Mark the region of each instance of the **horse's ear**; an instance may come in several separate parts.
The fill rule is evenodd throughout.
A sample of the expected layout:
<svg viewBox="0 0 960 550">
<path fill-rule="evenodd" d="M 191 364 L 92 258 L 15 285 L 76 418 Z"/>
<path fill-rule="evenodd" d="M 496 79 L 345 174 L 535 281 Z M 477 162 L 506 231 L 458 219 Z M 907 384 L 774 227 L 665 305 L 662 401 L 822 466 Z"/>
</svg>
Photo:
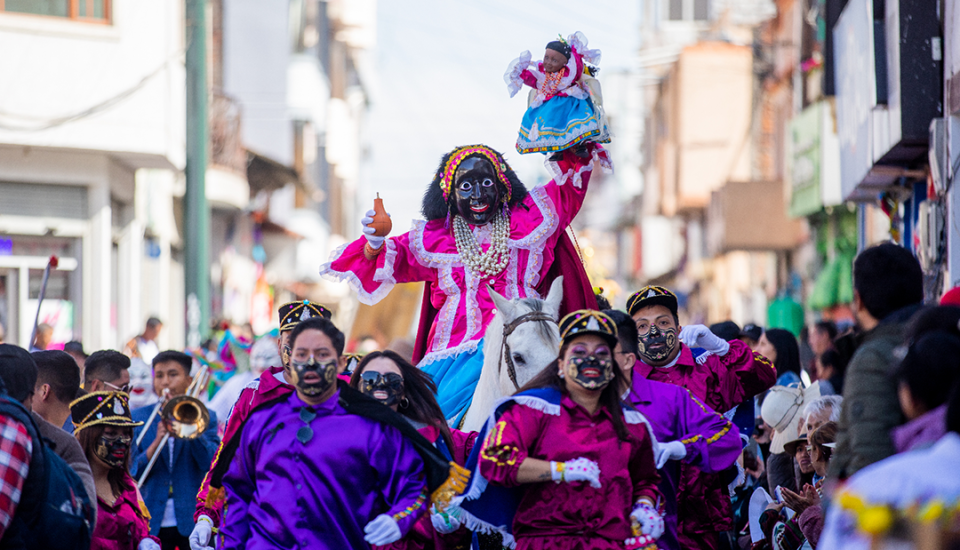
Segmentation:
<svg viewBox="0 0 960 550">
<path fill-rule="evenodd" d="M 498 311 L 499 311 L 504 319 L 512 319 L 513 315 L 514 307 L 513 303 L 493 289 L 493 287 L 488 286 L 487 289 L 489 295 L 494 302 Z"/>
<path fill-rule="evenodd" d="M 560 306 L 563 296 L 563 276 L 558 276 L 552 283 L 548 294 L 545 300 L 545 309 L 557 317 L 559 316 Z"/>
</svg>

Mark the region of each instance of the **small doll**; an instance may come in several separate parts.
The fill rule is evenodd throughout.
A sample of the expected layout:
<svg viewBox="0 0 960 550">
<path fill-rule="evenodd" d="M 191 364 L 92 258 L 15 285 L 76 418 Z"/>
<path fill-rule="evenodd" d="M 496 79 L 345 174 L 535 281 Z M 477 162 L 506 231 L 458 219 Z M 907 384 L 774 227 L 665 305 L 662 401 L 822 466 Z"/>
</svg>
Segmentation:
<svg viewBox="0 0 960 550">
<path fill-rule="evenodd" d="M 521 154 L 540 152 L 545 153 L 558 152 L 587 142 L 608 143 L 610 138 L 602 108 L 602 100 L 599 83 L 593 77 L 599 69 L 588 64 L 599 64 L 601 51 L 587 49 L 587 39 L 580 31 L 565 39 L 561 38 L 547 43 L 543 61 L 533 64 L 529 50 L 524 52 L 510 64 L 504 78 L 512 98 L 526 84 L 532 88 L 528 101 L 528 107 L 523 117 L 516 146 Z"/>
</svg>

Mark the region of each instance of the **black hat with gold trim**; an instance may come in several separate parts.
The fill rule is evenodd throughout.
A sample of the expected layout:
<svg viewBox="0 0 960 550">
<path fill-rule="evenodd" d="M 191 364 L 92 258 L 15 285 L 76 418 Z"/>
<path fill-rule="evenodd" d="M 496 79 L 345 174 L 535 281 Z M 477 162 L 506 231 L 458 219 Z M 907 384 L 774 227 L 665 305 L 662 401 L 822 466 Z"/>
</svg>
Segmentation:
<svg viewBox="0 0 960 550">
<path fill-rule="evenodd" d="M 129 396 L 126 392 L 110 391 L 97 391 L 86 394 L 70 403 L 71 414 L 76 434 L 85 428 L 97 425 L 105 425 L 127 427 L 141 426 L 144 422 L 132 421 L 129 403 Z"/>
<path fill-rule="evenodd" d="M 666 288 L 661 286 L 646 286 L 641 289 L 630 296 L 627 301 L 627 307 L 628 313 L 632 316 L 638 311 L 649 306 L 660 305 L 667 307 L 675 317 L 678 315 L 678 301 L 676 296 L 673 292 Z"/>
<path fill-rule="evenodd" d="M 614 348 L 618 342 L 618 330 L 615 322 L 605 314 L 595 310 L 578 310 L 567 315 L 559 322 L 560 336 L 564 343 L 575 337 L 586 334 L 595 334 L 603 338 Z"/>
<path fill-rule="evenodd" d="M 320 317 L 330 320 L 333 314 L 322 304 L 310 302 L 309 300 L 299 300 L 301 301 L 290 302 L 282 305 L 278 308 L 278 312 L 280 320 L 280 331 L 285 332 L 291 330 L 300 322 L 309 318 L 316 317 Z"/>
</svg>

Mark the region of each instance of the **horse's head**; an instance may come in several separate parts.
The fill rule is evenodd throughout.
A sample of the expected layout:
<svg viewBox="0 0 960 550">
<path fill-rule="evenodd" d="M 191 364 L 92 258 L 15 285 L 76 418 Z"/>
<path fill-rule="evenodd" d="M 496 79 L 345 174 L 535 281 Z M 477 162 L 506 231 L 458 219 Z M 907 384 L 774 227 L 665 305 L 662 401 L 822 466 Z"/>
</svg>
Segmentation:
<svg viewBox="0 0 960 550">
<path fill-rule="evenodd" d="M 504 338 L 499 376 L 499 385 L 504 395 L 509 395 L 515 392 L 516 388 L 510 374 L 511 368 L 515 374 L 517 386 L 522 386 L 530 380 L 557 357 L 559 346 L 559 332 L 557 323 L 563 291 L 562 286 L 562 277 L 558 277 L 552 284 L 546 299 L 527 298 L 508 300 L 490 288 L 489 293 L 496 305 L 498 317 L 502 320 L 503 334 L 498 336 Z"/>
</svg>

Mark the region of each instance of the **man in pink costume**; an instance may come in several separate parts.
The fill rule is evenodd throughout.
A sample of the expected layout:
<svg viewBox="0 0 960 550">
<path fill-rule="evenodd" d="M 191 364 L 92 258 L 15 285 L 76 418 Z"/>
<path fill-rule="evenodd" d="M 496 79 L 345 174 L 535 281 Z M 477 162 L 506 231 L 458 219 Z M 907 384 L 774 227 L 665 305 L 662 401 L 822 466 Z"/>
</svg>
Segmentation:
<svg viewBox="0 0 960 550">
<path fill-rule="evenodd" d="M 642 376 L 650 380 L 682 386 L 701 402 L 722 414 L 774 385 L 776 375 L 774 367 L 762 356 L 751 351 L 747 345 L 737 340 L 728 343 L 713 334 L 703 324 L 680 327 L 678 319 L 678 300 L 670 290 L 657 286 L 648 286 L 628 297 L 627 308 L 637 327 L 640 358 L 634 368 L 634 377 Z M 732 528 L 732 507 L 727 487 L 716 473 L 705 473 L 692 464 L 684 463 L 681 467 L 680 481 L 677 495 L 680 548 L 711 550 L 719 547 L 718 533 Z"/>
<path fill-rule="evenodd" d="M 427 221 L 417 220 L 409 232 L 390 238 L 373 236 L 374 229 L 365 226 L 372 221 L 372 210 L 364 220 L 364 236 L 332 253 L 331 261 L 321 267 L 321 274 L 352 284 L 361 302 L 372 306 L 388 294 L 396 283 L 426 282 L 415 358 L 422 369 L 433 377 L 438 387 L 438 401 L 445 415 L 456 426 L 468 408 L 483 365 L 482 339 L 496 308 L 485 287 L 490 286 L 506 298 L 543 297 L 556 277 L 564 274 L 564 302 L 560 313 L 597 305 L 581 262 L 565 231 L 580 209 L 595 167 L 611 168 L 607 152 L 593 143 L 578 154 L 569 148 L 547 166 L 555 178 L 550 182 L 527 191 L 499 153 L 484 145 L 461 146 L 444 156 L 424 198 L 422 211 Z"/>
</svg>

